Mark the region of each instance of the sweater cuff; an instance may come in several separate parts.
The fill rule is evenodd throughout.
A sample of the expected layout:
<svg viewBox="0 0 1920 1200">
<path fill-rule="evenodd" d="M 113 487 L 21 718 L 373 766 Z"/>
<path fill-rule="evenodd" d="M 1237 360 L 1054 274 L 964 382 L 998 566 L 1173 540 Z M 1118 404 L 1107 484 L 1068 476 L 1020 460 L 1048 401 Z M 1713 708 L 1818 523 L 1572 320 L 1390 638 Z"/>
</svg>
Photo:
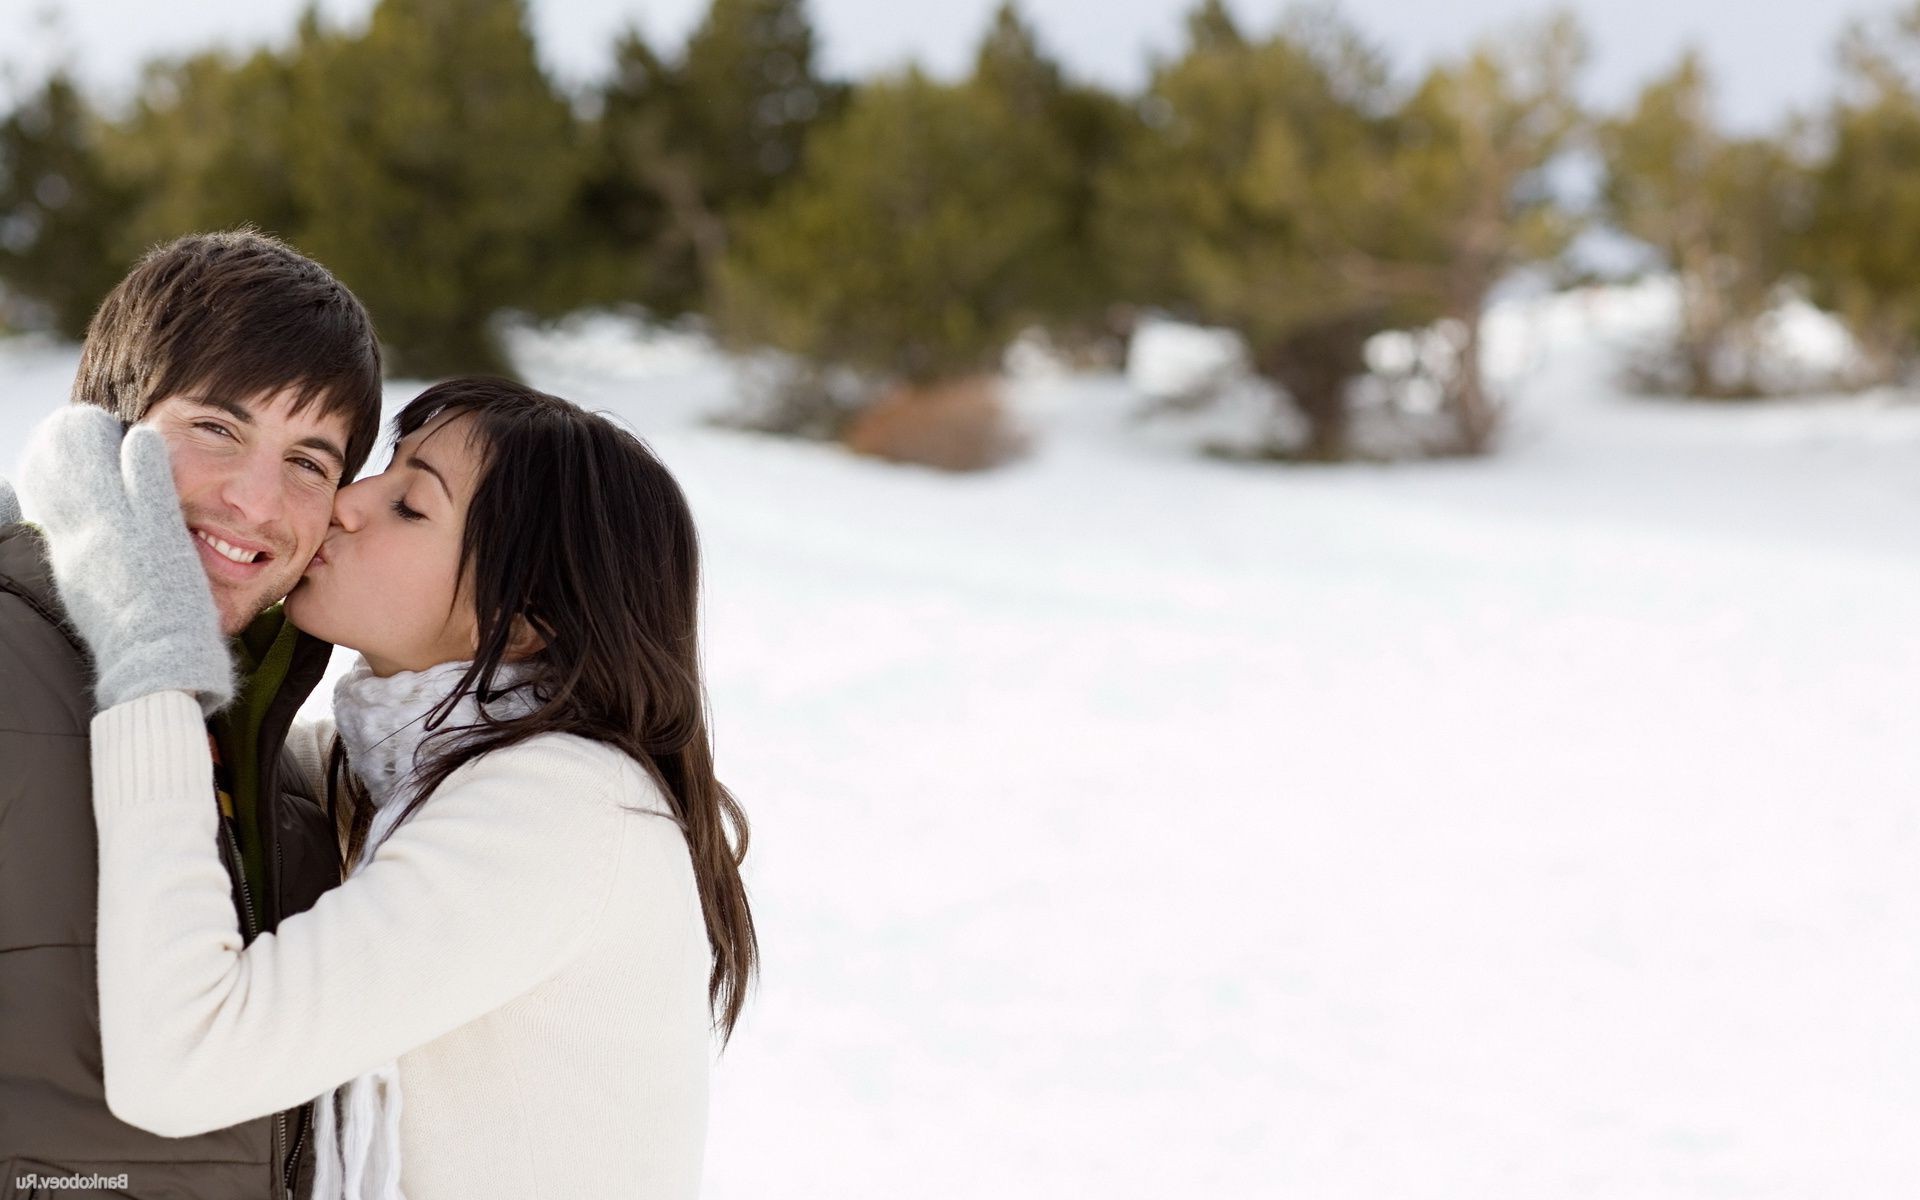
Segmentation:
<svg viewBox="0 0 1920 1200">
<path fill-rule="evenodd" d="M 96 715 L 91 722 L 91 754 L 95 808 L 100 814 L 155 799 L 190 797 L 200 804 L 213 792 L 212 764 L 202 710 L 196 698 L 188 692 L 168 689 L 112 706 Z"/>
</svg>

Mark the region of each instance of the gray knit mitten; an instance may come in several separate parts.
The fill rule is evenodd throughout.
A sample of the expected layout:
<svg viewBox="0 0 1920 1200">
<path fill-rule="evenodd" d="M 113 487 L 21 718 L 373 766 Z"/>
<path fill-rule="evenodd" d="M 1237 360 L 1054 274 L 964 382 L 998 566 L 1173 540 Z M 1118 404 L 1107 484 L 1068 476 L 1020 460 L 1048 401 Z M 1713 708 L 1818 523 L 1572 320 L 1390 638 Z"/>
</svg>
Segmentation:
<svg viewBox="0 0 1920 1200">
<path fill-rule="evenodd" d="M 4 478 L 0 478 L 0 526 L 10 525 L 21 520 L 21 511 L 13 488 Z"/>
<path fill-rule="evenodd" d="M 92 651 L 96 670 L 95 697 L 101 710 L 159 691 L 183 690 L 194 694 L 208 716 L 230 702 L 235 692 L 234 666 L 207 577 L 182 515 L 163 436 L 139 425 L 123 433 L 117 416 L 90 405 L 71 405 L 56 412 L 34 429 L 23 462 L 22 489 L 46 538 L 55 587 L 73 626 Z"/>
</svg>

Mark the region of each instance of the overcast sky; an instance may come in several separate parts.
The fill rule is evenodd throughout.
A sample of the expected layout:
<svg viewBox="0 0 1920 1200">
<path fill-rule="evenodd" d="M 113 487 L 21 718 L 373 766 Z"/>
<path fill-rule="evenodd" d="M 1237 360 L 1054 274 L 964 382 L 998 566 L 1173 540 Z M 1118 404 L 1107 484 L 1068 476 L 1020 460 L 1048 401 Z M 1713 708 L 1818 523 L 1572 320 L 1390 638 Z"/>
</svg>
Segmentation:
<svg viewBox="0 0 1920 1200">
<path fill-rule="evenodd" d="M 1835 39 L 1849 19 L 1905 8 L 1892 0 L 1854 0 L 1773 8 L 1750 0 L 1571 0 L 1595 47 L 1585 90 L 1594 104 L 1616 106 L 1652 73 L 1662 70 L 1690 43 L 1702 49 L 1719 82 L 1722 116 L 1753 131 L 1772 125 L 1791 109 L 1816 104 L 1832 83 Z M 124 86 L 142 59 L 218 43 L 247 45 L 284 39 L 290 34 L 303 0 L 199 0 L 158 4 L 150 0 L 0 0 L 0 64 L 12 67 L 15 81 L 36 78 L 56 58 L 73 62 L 88 81 L 108 89 Z M 811 0 L 829 70 L 846 75 L 865 75 L 916 60 L 941 75 L 963 70 L 996 0 Z M 1125 88 L 1143 80 L 1150 53 L 1176 50 L 1187 0 L 1023 0 L 1023 8 L 1049 45 L 1078 75 Z M 635 23 L 663 48 L 678 45 L 706 7 L 706 0 L 533 0 L 534 20 L 544 56 L 557 75 L 573 83 L 602 72 L 613 31 Z M 1467 46 L 1476 36 L 1549 10 L 1541 0 L 1458 0 L 1415 4 L 1405 0 L 1346 0 L 1343 9 L 1408 71 Z M 1287 5 L 1273 0 L 1229 0 L 1229 7 L 1254 31 L 1270 26 Z M 321 12 L 338 21 L 364 18 L 373 0 L 321 0 Z"/>
</svg>

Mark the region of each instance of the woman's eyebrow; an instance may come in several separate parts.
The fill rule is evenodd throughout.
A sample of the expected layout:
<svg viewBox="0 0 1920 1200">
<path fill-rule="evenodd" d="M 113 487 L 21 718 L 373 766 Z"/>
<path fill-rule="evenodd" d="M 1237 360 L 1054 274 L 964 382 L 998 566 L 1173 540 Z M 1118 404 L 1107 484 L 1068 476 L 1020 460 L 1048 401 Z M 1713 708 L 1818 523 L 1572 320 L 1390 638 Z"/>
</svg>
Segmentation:
<svg viewBox="0 0 1920 1200">
<path fill-rule="evenodd" d="M 404 461 L 406 466 L 426 471 L 436 479 L 450 502 L 452 501 L 451 491 L 445 479 L 437 469 L 415 455 L 411 455 Z"/>
</svg>

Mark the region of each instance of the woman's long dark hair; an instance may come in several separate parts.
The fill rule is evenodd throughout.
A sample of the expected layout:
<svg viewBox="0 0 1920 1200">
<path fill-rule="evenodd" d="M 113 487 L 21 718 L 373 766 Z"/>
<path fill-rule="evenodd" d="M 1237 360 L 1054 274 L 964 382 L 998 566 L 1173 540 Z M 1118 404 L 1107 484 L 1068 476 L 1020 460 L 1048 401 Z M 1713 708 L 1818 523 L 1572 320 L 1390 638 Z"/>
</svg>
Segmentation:
<svg viewBox="0 0 1920 1200">
<path fill-rule="evenodd" d="M 437 384 L 409 403 L 394 421 L 396 444 L 442 414 L 471 416 L 470 432 L 482 463 L 463 532 L 459 582 L 472 577 L 479 643 L 471 669 L 426 719 L 436 748 L 420 755 L 415 795 L 399 818 L 404 823 L 456 769 L 477 757 L 548 732 L 565 732 L 607 743 L 632 755 L 660 784 L 688 841 L 711 948 L 709 1002 L 724 1041 L 730 1037 L 758 962 L 757 936 L 739 868 L 748 845 L 748 825 L 738 802 L 715 777 L 698 648 L 699 549 L 690 507 L 669 471 L 640 439 L 601 416 L 504 378 L 468 377 Z M 372 804 L 347 768 L 344 748 L 336 739 L 329 764 L 328 805 L 339 820 L 338 795 L 347 795 L 351 858 L 364 838 Z M 475 691 L 483 704 L 514 688 L 529 688 L 534 710 L 520 717 L 438 729 L 460 697 Z M 529 674 L 496 687 L 518 616 L 545 638 L 545 646 L 519 663 Z"/>
</svg>

